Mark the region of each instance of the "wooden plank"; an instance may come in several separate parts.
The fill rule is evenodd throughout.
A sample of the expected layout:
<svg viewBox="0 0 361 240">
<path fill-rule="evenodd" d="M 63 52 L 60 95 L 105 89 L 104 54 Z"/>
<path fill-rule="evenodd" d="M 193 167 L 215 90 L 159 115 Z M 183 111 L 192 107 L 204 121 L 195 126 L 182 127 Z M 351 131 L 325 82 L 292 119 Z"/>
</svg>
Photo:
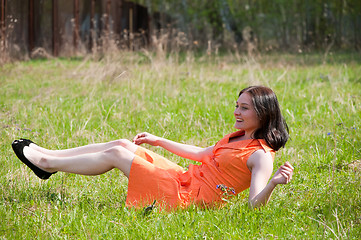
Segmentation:
<svg viewBox="0 0 361 240">
<path fill-rule="evenodd" d="M 105 23 L 105 32 L 108 33 L 109 33 L 110 29 L 110 14 L 111 4 L 111 0 L 107 0 L 106 4 L 106 8 Z"/>
<path fill-rule="evenodd" d="M 54 56 L 58 56 L 59 52 L 59 37 L 58 20 L 58 0 L 53 0 L 53 4 L 52 9 L 53 9 L 52 26 L 52 36 L 53 50 L 53 54 Z"/>
<path fill-rule="evenodd" d="M 35 36 L 34 35 L 34 0 L 29 0 L 28 11 L 28 15 L 29 19 L 28 20 L 28 50 L 30 54 L 33 49 L 34 49 Z"/>
<path fill-rule="evenodd" d="M 73 39 L 73 46 L 76 51 L 78 49 L 79 33 L 79 0 L 74 0 L 73 11 L 74 17 L 73 15 L 74 21 Z"/>
<path fill-rule="evenodd" d="M 90 21 L 89 38 L 89 48 L 92 52 L 93 50 L 93 43 L 97 40 L 92 38 L 94 37 L 95 38 L 94 20 L 95 12 L 95 0 L 91 0 L 91 6 Z"/>
<path fill-rule="evenodd" d="M 123 29 L 122 28 L 122 16 L 123 16 L 122 12 L 122 8 L 123 2 L 122 0 L 118 0 L 117 3 L 117 13 L 115 21 L 116 25 L 115 23 L 116 29 L 116 33 L 120 35 L 121 37 Z"/>
<path fill-rule="evenodd" d="M 6 31 L 5 17 L 6 11 L 6 0 L 1 0 L 1 9 L 0 28 L 1 32 L 0 36 L 0 40 L 3 45 L 2 47 L 5 47 L 5 43 L 6 35 L 5 37 Z"/>
</svg>

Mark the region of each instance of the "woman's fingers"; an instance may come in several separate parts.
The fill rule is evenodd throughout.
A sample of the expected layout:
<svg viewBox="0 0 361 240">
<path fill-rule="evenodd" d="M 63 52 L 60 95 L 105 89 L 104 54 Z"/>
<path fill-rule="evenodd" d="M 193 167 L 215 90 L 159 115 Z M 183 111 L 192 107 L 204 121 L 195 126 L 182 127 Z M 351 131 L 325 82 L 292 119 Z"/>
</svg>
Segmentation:
<svg viewBox="0 0 361 240">
<path fill-rule="evenodd" d="M 146 133 L 144 132 L 140 133 L 139 133 L 133 138 L 135 139 L 139 138 L 147 136 L 146 135 Z"/>
<path fill-rule="evenodd" d="M 280 169 L 288 171 L 293 172 L 294 168 L 291 166 L 293 165 L 285 164 L 281 166 Z"/>
<path fill-rule="evenodd" d="M 145 132 L 137 134 L 134 138 L 133 141 L 133 142 L 138 145 L 145 143 L 152 145 L 154 145 L 156 141 L 157 137 L 154 135 L 150 134 L 146 132 Z"/>
<path fill-rule="evenodd" d="M 145 138 L 144 140 L 145 136 L 146 138 L 146 133 L 142 132 L 144 133 L 139 133 L 133 138 L 133 142 L 138 145 L 144 143 Z"/>
<path fill-rule="evenodd" d="M 286 164 L 282 165 L 285 166 L 293 170 L 294 170 L 294 168 L 288 161 L 284 163 Z"/>
<path fill-rule="evenodd" d="M 281 175 L 285 177 L 285 178 L 290 180 L 292 177 L 292 172 L 286 171 L 282 171 L 279 173 L 283 174 Z"/>
<path fill-rule="evenodd" d="M 292 175 L 292 171 L 290 171 L 285 169 L 281 169 L 281 171 L 280 172 L 288 175 Z"/>
<path fill-rule="evenodd" d="M 281 171 L 281 175 L 285 178 L 286 183 L 290 182 L 288 181 L 290 180 L 288 175 L 282 172 Z"/>
<path fill-rule="evenodd" d="M 133 142 L 137 139 L 138 139 L 140 134 L 138 134 L 134 136 L 133 141 Z"/>
<path fill-rule="evenodd" d="M 293 173 L 294 168 L 293 167 L 289 162 L 286 162 L 284 165 L 280 166 L 280 167 L 275 175 L 277 176 L 274 176 L 278 179 L 277 182 L 282 184 L 286 184 L 291 181 Z"/>
<path fill-rule="evenodd" d="M 280 167 L 280 170 L 286 172 L 288 174 L 292 174 L 293 172 L 293 170 L 289 168 L 284 167 Z"/>
</svg>

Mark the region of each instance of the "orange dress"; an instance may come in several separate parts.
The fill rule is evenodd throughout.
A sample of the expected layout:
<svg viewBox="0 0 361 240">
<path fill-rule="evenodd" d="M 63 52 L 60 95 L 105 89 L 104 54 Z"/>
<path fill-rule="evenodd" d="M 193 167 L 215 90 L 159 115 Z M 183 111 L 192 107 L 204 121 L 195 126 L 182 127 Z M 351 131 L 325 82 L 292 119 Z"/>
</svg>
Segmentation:
<svg viewBox="0 0 361 240">
<path fill-rule="evenodd" d="M 252 139 L 233 142 L 229 142 L 230 138 L 243 135 L 245 131 L 238 131 L 224 136 L 214 147 L 212 158 L 203 161 L 201 165 L 190 165 L 187 172 L 178 165 L 155 153 L 142 147 L 138 147 L 136 154 L 131 167 L 128 186 L 128 193 L 126 201 L 127 206 L 143 207 L 151 204 L 155 200 L 157 200 L 157 205 L 166 208 L 187 207 L 191 203 L 210 206 L 224 201 L 222 199 L 224 192 L 216 186 L 221 184 L 234 189 L 234 193 L 237 194 L 250 187 L 251 177 L 251 173 L 247 166 L 247 161 L 250 155 L 261 148 L 266 152 L 270 152 L 274 158 L 274 150 L 269 147 L 263 139 Z"/>
</svg>

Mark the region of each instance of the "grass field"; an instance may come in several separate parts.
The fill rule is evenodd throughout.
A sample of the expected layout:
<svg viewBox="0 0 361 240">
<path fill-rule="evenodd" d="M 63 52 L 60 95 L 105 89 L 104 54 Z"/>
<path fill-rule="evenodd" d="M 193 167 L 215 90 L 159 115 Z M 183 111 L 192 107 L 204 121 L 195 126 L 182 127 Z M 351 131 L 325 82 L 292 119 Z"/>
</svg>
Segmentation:
<svg viewBox="0 0 361 240">
<path fill-rule="evenodd" d="M 0 67 L 0 217 L 0 239 L 223 239 L 360 239 L 361 232 L 361 57 L 355 53 L 329 55 L 325 60 L 323 55 L 268 55 L 253 60 L 234 55 L 218 56 L 171 55 L 166 59 L 159 59 L 147 53 L 123 53 L 99 60 L 69 59 L 37 60 L 4 65 Z M 260 210 L 249 210 L 247 202 L 248 192 L 241 193 L 222 209 L 200 209 L 196 207 L 172 212 L 162 212 L 156 209 L 148 216 L 143 216 L 143 211 L 124 208 L 128 180 L 116 169 L 100 176 L 92 177 L 61 173 L 55 174 L 47 181 L 40 180 L 17 159 L 11 148 L 11 141 L 21 137 L 30 138 L 39 145 L 52 149 L 60 149 L 121 138 L 131 139 L 138 132 L 147 131 L 173 140 L 205 147 L 215 144 L 223 135 L 235 130 L 233 112 L 239 90 L 247 86 L 258 84 L 269 86 L 276 92 L 289 127 L 291 138 L 286 147 L 276 154 L 275 169 L 285 161 L 289 161 L 296 167 L 293 182 L 276 189 L 269 204 Z M 191 162 L 170 154 L 160 148 L 150 148 L 185 167 Z"/>
</svg>

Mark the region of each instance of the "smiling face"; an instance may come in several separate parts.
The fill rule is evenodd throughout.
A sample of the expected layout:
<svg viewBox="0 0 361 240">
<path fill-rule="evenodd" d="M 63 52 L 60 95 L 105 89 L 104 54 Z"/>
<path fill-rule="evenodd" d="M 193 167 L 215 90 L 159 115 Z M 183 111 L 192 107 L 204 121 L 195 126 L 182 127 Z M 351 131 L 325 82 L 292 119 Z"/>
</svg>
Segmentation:
<svg viewBox="0 0 361 240">
<path fill-rule="evenodd" d="M 244 130 L 245 132 L 245 136 L 251 138 L 253 134 L 260 126 L 260 122 L 254 107 L 253 104 L 252 99 L 250 94 L 246 92 L 243 92 L 239 97 L 236 103 L 236 108 L 234 112 L 234 115 L 236 119 L 235 126 L 235 128 Z"/>
</svg>

